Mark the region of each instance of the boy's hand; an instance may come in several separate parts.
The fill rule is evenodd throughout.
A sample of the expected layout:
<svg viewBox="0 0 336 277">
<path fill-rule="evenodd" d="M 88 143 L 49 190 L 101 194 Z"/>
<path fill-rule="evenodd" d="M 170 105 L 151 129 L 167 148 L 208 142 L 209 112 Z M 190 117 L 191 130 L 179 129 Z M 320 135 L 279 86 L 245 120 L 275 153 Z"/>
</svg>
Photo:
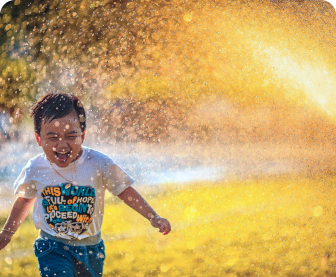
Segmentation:
<svg viewBox="0 0 336 277">
<path fill-rule="evenodd" d="M 36 199 L 36 198 L 31 199 L 21 198 L 23 197 L 18 197 L 15 201 L 12 208 L 9 216 L 5 224 L 2 228 L 2 231 L 0 233 L 0 250 L 2 249 L 10 242 L 14 232 L 15 231 L 17 230 L 26 217 L 30 209 L 33 205 Z"/>
<path fill-rule="evenodd" d="M 147 219 L 150 220 L 152 226 L 156 228 L 159 228 L 161 233 L 164 233 L 164 235 L 168 234 L 171 230 L 171 228 L 170 224 L 168 220 L 157 215 L 154 216 L 156 213 L 142 197 L 134 188 L 130 187 L 128 187 L 120 194 L 118 196 L 123 202 L 129 206 L 139 213 Z"/>
<path fill-rule="evenodd" d="M 150 221 L 151 225 L 156 228 L 160 228 L 159 229 L 162 234 L 163 232 L 165 236 L 167 234 L 171 231 L 171 227 L 170 224 L 168 220 L 157 215 L 150 219 Z"/>
<path fill-rule="evenodd" d="M 13 235 L 9 232 L 4 231 L 0 233 L 0 250 L 1 250 L 6 247 L 6 245 L 10 242 Z"/>
</svg>

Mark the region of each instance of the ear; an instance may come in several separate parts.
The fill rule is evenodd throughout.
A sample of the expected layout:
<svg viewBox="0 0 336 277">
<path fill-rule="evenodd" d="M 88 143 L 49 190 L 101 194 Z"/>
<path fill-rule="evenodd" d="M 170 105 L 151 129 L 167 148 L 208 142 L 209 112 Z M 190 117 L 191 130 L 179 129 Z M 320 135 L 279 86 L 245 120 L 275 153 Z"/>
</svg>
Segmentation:
<svg viewBox="0 0 336 277">
<path fill-rule="evenodd" d="M 86 130 L 84 130 L 81 136 L 82 138 L 82 144 L 84 142 Z"/>
<path fill-rule="evenodd" d="M 35 131 L 35 136 L 37 144 L 40 146 L 42 146 L 41 143 L 41 138 Z"/>
</svg>

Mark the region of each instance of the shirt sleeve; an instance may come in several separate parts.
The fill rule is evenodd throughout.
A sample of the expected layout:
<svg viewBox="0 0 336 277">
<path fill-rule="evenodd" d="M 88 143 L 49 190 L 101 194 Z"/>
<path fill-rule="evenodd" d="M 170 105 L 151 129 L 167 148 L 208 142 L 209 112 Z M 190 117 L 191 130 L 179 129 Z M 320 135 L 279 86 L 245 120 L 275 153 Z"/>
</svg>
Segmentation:
<svg viewBox="0 0 336 277">
<path fill-rule="evenodd" d="M 106 173 L 106 186 L 107 190 L 111 192 L 112 194 L 116 196 L 122 193 L 127 187 L 131 186 L 134 182 L 134 180 L 125 172 L 117 165 L 113 163 L 114 164 L 109 164 Z"/>
<path fill-rule="evenodd" d="M 35 188 L 34 181 L 29 177 L 31 177 L 30 168 L 31 161 L 29 161 L 25 167 L 22 170 L 19 176 L 14 183 L 14 195 L 24 198 L 32 199 L 36 197 L 37 193 L 36 186 Z"/>
</svg>

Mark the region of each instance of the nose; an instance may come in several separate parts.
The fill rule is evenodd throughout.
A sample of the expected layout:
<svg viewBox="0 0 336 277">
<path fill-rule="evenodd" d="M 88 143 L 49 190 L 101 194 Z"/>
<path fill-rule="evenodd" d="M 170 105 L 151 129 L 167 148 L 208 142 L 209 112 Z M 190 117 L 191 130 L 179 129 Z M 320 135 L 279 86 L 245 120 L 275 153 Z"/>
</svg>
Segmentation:
<svg viewBox="0 0 336 277">
<path fill-rule="evenodd" d="M 65 149 L 66 148 L 69 146 L 68 144 L 64 139 L 60 138 L 57 145 L 57 148 Z"/>
</svg>

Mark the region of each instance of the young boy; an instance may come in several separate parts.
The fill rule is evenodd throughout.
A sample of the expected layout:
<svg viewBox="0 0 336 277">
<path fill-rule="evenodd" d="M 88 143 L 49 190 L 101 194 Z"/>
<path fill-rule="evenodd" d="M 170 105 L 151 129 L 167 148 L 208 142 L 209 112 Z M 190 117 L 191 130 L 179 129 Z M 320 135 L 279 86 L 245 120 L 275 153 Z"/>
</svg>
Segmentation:
<svg viewBox="0 0 336 277">
<path fill-rule="evenodd" d="M 104 195 L 106 190 L 117 196 L 133 209 L 149 220 L 152 226 L 157 228 L 166 235 L 172 230 L 167 219 L 161 218 L 131 186 L 133 179 L 120 168 L 107 156 L 95 150 L 82 146 L 85 137 L 86 121 L 85 111 L 82 104 L 77 97 L 58 93 L 60 94 L 47 94 L 34 105 L 31 115 L 34 119 L 35 135 L 38 145 L 42 147 L 44 153 L 29 160 L 14 184 L 14 193 L 18 196 L 13 206 L 9 216 L 0 234 L 0 250 L 7 245 L 33 205 L 33 219 L 36 229 L 39 229 L 39 237 L 34 244 L 34 251 L 38 261 L 41 277 L 62 276 L 102 276 L 104 259 L 105 259 L 104 244 L 101 237 L 101 228 L 104 211 Z"/>
</svg>

